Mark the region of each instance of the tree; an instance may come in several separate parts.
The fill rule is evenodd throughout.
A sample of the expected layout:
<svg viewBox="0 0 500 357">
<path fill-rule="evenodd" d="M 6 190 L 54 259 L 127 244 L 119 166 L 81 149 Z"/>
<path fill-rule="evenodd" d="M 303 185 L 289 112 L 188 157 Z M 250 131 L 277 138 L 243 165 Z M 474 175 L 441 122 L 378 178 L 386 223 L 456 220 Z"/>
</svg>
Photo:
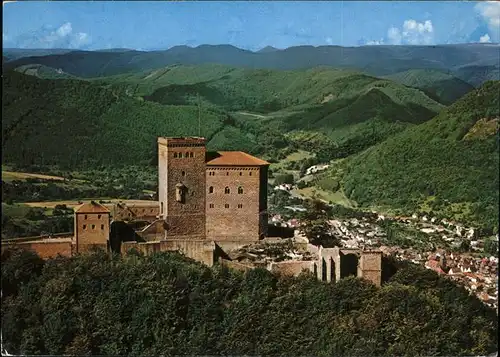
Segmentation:
<svg viewBox="0 0 500 357">
<path fill-rule="evenodd" d="M 275 184 L 277 185 L 286 184 L 293 184 L 294 182 L 294 178 L 292 174 L 284 174 L 276 176 L 275 180 Z"/>
<path fill-rule="evenodd" d="M 306 210 L 301 216 L 301 221 L 300 232 L 308 238 L 311 244 L 317 245 L 321 245 L 324 247 L 331 247 L 340 246 L 340 240 L 329 233 L 330 227 L 328 223 L 329 215 L 329 207 L 321 201 L 317 199 L 310 200 L 306 200 L 304 203 Z"/>
</svg>

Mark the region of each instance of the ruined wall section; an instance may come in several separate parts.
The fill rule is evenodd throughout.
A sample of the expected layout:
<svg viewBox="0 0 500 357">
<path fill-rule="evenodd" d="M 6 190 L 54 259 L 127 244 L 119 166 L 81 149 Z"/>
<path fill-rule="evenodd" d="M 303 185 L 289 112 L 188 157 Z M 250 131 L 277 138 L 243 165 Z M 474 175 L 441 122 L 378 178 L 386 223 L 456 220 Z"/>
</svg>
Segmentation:
<svg viewBox="0 0 500 357">
<path fill-rule="evenodd" d="M 165 239 L 191 239 L 196 240 L 205 239 L 205 225 L 206 221 L 205 212 L 205 188 L 206 184 L 205 171 L 205 159 L 206 151 L 204 138 L 158 138 L 159 154 L 159 189 L 160 213 L 165 221 Z"/>
<path fill-rule="evenodd" d="M 206 209 L 207 223 L 206 228 L 207 238 L 217 241 L 241 241 L 248 242 L 257 241 L 261 232 L 259 213 L 260 205 L 260 167 L 214 166 L 207 166 L 206 172 Z"/>
<path fill-rule="evenodd" d="M 359 269 L 358 276 L 365 279 L 370 281 L 377 286 L 381 286 L 382 270 L 382 251 L 363 251 L 360 256 Z"/>
<path fill-rule="evenodd" d="M 174 239 L 172 240 L 141 243 L 135 242 L 124 242 L 121 246 L 121 253 L 125 254 L 134 249 L 145 255 L 149 255 L 161 252 L 171 251 L 174 252 L 179 252 L 187 257 L 203 263 L 209 267 L 213 266 L 217 258 L 215 255 L 215 243 L 204 240 L 188 240 Z"/>
</svg>

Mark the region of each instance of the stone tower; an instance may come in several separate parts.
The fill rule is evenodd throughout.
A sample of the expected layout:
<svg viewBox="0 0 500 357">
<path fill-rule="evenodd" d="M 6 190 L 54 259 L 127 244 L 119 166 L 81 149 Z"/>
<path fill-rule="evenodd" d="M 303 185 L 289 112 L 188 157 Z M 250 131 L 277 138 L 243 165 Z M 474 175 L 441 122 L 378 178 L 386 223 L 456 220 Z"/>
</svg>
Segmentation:
<svg viewBox="0 0 500 357">
<path fill-rule="evenodd" d="M 92 201 L 75 209 L 75 213 L 74 218 L 75 222 L 74 227 L 76 246 L 77 252 L 84 252 L 93 247 L 97 247 L 106 250 L 108 249 L 110 228 L 110 211 L 102 205 Z"/>
<path fill-rule="evenodd" d="M 205 160 L 206 150 L 204 138 L 195 137 L 177 138 L 160 138 L 158 139 L 159 161 L 159 190 L 160 216 L 164 221 L 165 239 L 189 239 L 196 240 L 205 239 L 206 216 L 205 211 L 206 187 Z"/>
</svg>

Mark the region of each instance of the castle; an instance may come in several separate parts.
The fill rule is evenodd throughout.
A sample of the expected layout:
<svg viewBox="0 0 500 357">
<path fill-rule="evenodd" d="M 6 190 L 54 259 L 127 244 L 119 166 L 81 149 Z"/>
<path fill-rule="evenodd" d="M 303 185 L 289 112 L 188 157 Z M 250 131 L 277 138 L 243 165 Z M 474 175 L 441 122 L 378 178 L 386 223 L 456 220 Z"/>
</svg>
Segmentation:
<svg viewBox="0 0 500 357">
<path fill-rule="evenodd" d="M 267 195 L 269 163 L 246 153 L 237 151 L 207 152 L 205 138 L 198 137 L 170 138 L 159 137 L 158 142 L 158 201 L 146 206 L 122 205 L 118 204 L 110 207 L 92 201 L 75 208 L 74 223 L 74 233 L 69 237 L 26 239 L 2 242 L 2 250 L 14 244 L 35 251 L 44 259 L 58 254 L 69 256 L 99 248 L 127 253 L 132 248 L 148 254 L 160 251 L 180 251 L 187 256 L 211 266 L 218 262 L 237 268 L 250 268 L 231 261 L 226 252 L 266 239 L 268 231 Z M 312 261 L 287 261 L 270 264 L 267 268 L 272 271 L 296 275 L 307 269 L 321 280 L 332 281 L 351 275 L 367 278 L 377 285 L 381 284 L 381 251 L 352 251 L 344 249 L 316 247 L 309 244 L 306 248 L 313 251 L 317 259 Z M 120 242 L 117 248 L 110 238 L 119 223 L 128 228 L 137 239 Z M 130 229 L 130 222 L 138 218 L 147 221 L 148 225 L 139 229 Z M 121 221 L 129 222 L 128 226 Z"/>
</svg>

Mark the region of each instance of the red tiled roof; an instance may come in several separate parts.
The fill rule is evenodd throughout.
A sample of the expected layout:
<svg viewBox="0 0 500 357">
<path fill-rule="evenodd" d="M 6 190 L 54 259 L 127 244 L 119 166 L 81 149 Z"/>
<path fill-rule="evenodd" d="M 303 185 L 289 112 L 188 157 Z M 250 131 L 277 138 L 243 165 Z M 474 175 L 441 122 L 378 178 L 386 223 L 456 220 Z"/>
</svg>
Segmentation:
<svg viewBox="0 0 500 357">
<path fill-rule="evenodd" d="M 268 162 L 255 157 L 244 152 L 238 151 L 218 151 L 214 156 L 216 157 L 211 157 L 208 159 L 206 164 L 209 166 L 265 166 L 270 164 Z"/>
<path fill-rule="evenodd" d="M 110 213 L 110 211 L 104 206 L 98 203 L 91 201 L 93 202 L 86 203 L 76 208 L 75 209 L 75 213 Z"/>
</svg>

